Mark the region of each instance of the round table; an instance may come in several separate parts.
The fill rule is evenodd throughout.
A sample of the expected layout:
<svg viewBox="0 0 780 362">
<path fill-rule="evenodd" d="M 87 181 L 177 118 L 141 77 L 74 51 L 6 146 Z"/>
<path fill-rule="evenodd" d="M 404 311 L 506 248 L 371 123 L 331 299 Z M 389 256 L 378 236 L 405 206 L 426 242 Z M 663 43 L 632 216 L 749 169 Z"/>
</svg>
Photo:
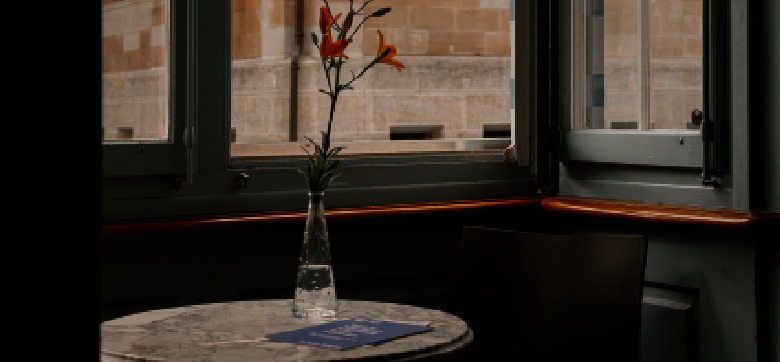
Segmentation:
<svg viewBox="0 0 780 362">
<path fill-rule="evenodd" d="M 465 322 L 455 316 L 441 311 L 406 305 L 367 301 L 339 300 L 339 320 L 358 317 L 402 321 L 430 321 L 431 331 L 400 337 L 377 346 L 361 346 L 341 351 L 296 344 L 265 340 L 264 335 L 309 327 L 315 324 L 292 318 L 292 300 L 257 300 L 226 303 L 208 304 L 144 312 L 101 323 L 101 362 L 137 360 L 200 361 L 262 361 L 367 360 L 375 359 L 405 361 L 420 360 L 456 353 L 473 341 L 473 334 Z"/>
</svg>

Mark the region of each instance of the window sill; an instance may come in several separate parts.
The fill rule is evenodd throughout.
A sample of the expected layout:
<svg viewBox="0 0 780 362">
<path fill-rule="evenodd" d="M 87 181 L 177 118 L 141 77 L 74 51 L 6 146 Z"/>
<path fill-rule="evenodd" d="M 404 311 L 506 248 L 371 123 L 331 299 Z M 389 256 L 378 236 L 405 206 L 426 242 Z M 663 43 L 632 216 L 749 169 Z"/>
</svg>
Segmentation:
<svg viewBox="0 0 780 362">
<path fill-rule="evenodd" d="M 654 221 L 658 222 L 736 228 L 748 228 L 759 222 L 770 220 L 780 220 L 780 214 L 770 212 L 742 211 L 685 207 L 670 205 L 666 205 L 626 200 L 611 200 L 584 198 L 562 197 L 550 197 L 542 200 L 541 205 L 542 209 L 549 211 L 607 217 L 629 219 Z"/>
<path fill-rule="evenodd" d="M 527 206 L 539 205 L 546 211 L 626 219 L 644 220 L 657 222 L 735 228 L 748 228 L 759 222 L 770 220 L 774 222 L 780 221 L 780 214 L 771 212 L 751 212 L 684 207 L 623 200 L 610 200 L 566 197 L 530 198 L 526 197 L 496 200 L 463 200 L 459 201 L 333 209 L 326 211 L 326 217 L 330 220 L 345 220 L 369 217 L 409 215 L 487 208 Z M 195 217 L 157 219 L 116 223 L 104 223 L 102 227 L 102 237 L 112 237 L 176 232 L 196 232 L 222 230 L 237 226 L 253 225 L 270 222 L 304 222 L 307 215 L 306 210 L 279 212 L 249 213 Z"/>
<path fill-rule="evenodd" d="M 236 226 L 253 225 L 270 222 L 305 222 L 307 215 L 307 210 L 292 211 L 236 214 L 178 218 L 171 218 L 113 223 L 104 223 L 102 227 L 102 237 L 112 237 L 178 232 L 196 232 L 222 230 Z M 349 208 L 333 209 L 324 211 L 328 220 L 339 220 L 356 219 L 368 217 L 410 215 L 437 212 L 444 212 L 486 208 L 526 206 L 537 206 L 542 199 L 522 197 L 509 199 L 493 200 L 465 200 L 446 202 L 440 202 Z"/>
</svg>

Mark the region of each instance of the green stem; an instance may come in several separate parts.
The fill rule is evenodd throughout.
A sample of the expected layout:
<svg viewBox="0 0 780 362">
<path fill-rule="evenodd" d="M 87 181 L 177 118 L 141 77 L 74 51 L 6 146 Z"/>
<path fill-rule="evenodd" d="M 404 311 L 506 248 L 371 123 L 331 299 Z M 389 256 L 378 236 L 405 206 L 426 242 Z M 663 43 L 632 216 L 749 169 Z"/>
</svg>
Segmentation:
<svg viewBox="0 0 780 362">
<path fill-rule="evenodd" d="M 331 104 L 330 117 L 328 125 L 328 129 L 327 134 L 330 138 L 331 131 L 331 127 L 333 119 L 333 116 L 335 109 L 337 98 L 340 91 L 338 88 L 339 84 L 340 73 L 342 60 L 338 60 L 339 64 L 337 67 L 336 77 L 335 82 L 336 86 L 336 90 L 333 95 Z"/>
</svg>

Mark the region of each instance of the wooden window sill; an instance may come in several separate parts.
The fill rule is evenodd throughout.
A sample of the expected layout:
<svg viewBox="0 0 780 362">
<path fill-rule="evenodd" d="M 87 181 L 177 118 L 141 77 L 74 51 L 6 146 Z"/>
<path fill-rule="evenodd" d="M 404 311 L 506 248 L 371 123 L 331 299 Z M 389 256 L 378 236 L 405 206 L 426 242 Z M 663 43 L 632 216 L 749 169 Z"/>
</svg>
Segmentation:
<svg viewBox="0 0 780 362">
<path fill-rule="evenodd" d="M 209 231 L 224 229 L 234 226 L 256 224 L 270 222 L 305 222 L 307 215 L 307 210 L 254 213 L 241 213 L 226 215 L 214 215 L 198 217 L 188 217 L 147 220 L 134 220 L 126 222 L 103 223 L 102 230 L 102 237 L 110 237 L 177 232 L 186 232 Z M 409 215 L 436 212 L 444 212 L 486 208 L 528 206 L 534 206 L 540 204 L 541 198 L 512 198 L 496 200 L 464 200 L 458 201 L 364 207 L 356 208 L 326 209 L 325 213 L 328 220 L 337 220 L 354 219 L 367 217 Z"/>
<path fill-rule="evenodd" d="M 741 211 L 714 209 L 708 209 L 649 203 L 637 201 L 596 199 L 567 197 L 548 197 L 541 201 L 541 208 L 548 211 L 628 219 L 645 220 L 659 222 L 737 228 L 747 228 L 758 222 L 771 221 L 780 221 L 780 214 L 771 212 Z"/>
<path fill-rule="evenodd" d="M 326 217 L 331 220 L 357 219 L 367 217 L 408 215 L 466 210 L 485 208 L 529 206 L 539 205 L 546 211 L 605 217 L 642 220 L 657 222 L 736 228 L 747 228 L 759 222 L 780 222 L 780 214 L 771 212 L 742 211 L 694 208 L 623 200 L 611 200 L 565 197 L 548 197 L 543 199 L 539 198 L 517 198 L 494 200 L 463 200 L 459 201 L 333 209 L 326 210 Z M 241 213 L 226 215 L 217 215 L 146 220 L 135 220 L 124 222 L 104 223 L 102 227 L 102 237 L 110 237 L 177 232 L 192 232 L 222 230 L 236 226 L 251 225 L 270 222 L 305 222 L 307 210 L 291 211 L 254 213 Z"/>
</svg>

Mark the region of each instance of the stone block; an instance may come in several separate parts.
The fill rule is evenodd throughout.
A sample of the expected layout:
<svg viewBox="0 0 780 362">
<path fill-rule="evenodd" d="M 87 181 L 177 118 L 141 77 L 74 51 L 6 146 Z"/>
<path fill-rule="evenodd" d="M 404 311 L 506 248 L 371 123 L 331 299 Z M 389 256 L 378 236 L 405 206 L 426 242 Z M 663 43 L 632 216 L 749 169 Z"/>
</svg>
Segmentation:
<svg viewBox="0 0 780 362">
<path fill-rule="evenodd" d="M 639 120 L 638 109 L 638 95 L 636 92 L 616 91 L 605 91 L 605 97 L 604 118 L 607 125 L 612 122 L 626 122 L 637 121 Z"/>
<path fill-rule="evenodd" d="M 245 132 L 245 126 L 247 122 L 247 101 L 245 96 L 239 94 L 233 93 L 231 96 L 231 127 L 236 128 L 239 133 Z"/>
<path fill-rule="evenodd" d="M 420 80 L 416 75 L 414 68 L 410 64 L 414 62 L 406 59 L 410 58 L 402 55 L 395 58 L 407 67 L 398 72 L 396 68 L 390 65 L 379 63 L 366 72 L 363 77 L 367 77 L 363 86 L 369 89 L 400 89 L 410 91 L 415 89 L 419 89 Z"/>
<path fill-rule="evenodd" d="M 486 32 L 484 36 L 485 41 L 485 45 L 484 54 L 497 55 L 511 56 L 511 41 L 509 32 Z"/>
<path fill-rule="evenodd" d="M 119 56 L 123 53 L 124 49 L 124 40 L 122 35 L 114 35 L 112 36 L 107 36 L 102 38 L 102 54 L 104 58 L 115 58 Z"/>
<path fill-rule="evenodd" d="M 251 133 L 264 134 L 269 133 L 278 118 L 283 116 L 275 114 L 274 103 L 275 98 L 266 96 L 245 96 L 246 112 L 242 129 L 244 133 Z"/>
<path fill-rule="evenodd" d="M 264 0 L 245 0 L 244 9 L 245 12 L 258 12 L 262 11 L 263 7 L 262 6 Z"/>
<path fill-rule="evenodd" d="M 244 12 L 234 12 L 232 15 L 231 26 L 232 24 L 232 37 L 243 35 L 244 33 Z"/>
<path fill-rule="evenodd" d="M 703 5 L 701 0 L 694 0 L 692 1 L 684 1 L 682 5 L 683 7 L 683 15 L 691 15 L 701 17 L 703 10 Z"/>
<path fill-rule="evenodd" d="M 428 55 L 442 55 L 463 54 L 472 55 L 475 53 L 484 53 L 484 33 L 480 32 L 453 32 L 431 31 L 429 35 Z"/>
<path fill-rule="evenodd" d="M 702 32 L 702 20 L 701 16 L 684 16 L 683 19 L 682 27 L 680 35 L 693 36 L 697 36 L 702 37 L 703 33 Z"/>
<path fill-rule="evenodd" d="M 386 30 L 381 30 L 384 37 L 385 45 L 391 45 L 396 46 L 397 54 L 402 55 L 423 55 L 427 53 L 428 38 L 429 30 L 399 29 L 388 29 Z M 377 56 L 377 50 L 378 42 L 377 29 L 371 28 L 366 29 L 368 35 L 363 42 L 363 55 L 373 58 Z"/>
<path fill-rule="evenodd" d="M 605 13 L 604 22 L 604 34 L 626 35 L 637 34 L 637 15 L 634 13 Z"/>
<path fill-rule="evenodd" d="M 139 32 L 139 49 L 144 50 L 149 50 L 151 46 L 151 29 L 147 29 Z"/>
<path fill-rule="evenodd" d="M 151 28 L 152 24 L 152 15 L 153 5 L 152 1 L 147 1 L 145 2 L 138 3 L 134 6 L 133 17 L 133 32 L 137 32 Z"/>
<path fill-rule="evenodd" d="M 484 124 L 505 121 L 506 124 L 511 122 L 510 116 L 511 100 L 509 94 L 465 94 L 466 114 L 466 129 L 473 131 L 481 131 Z"/>
<path fill-rule="evenodd" d="M 123 40 L 123 51 L 128 52 L 138 50 L 140 45 L 140 33 L 133 33 L 131 34 L 124 35 Z"/>
<path fill-rule="evenodd" d="M 138 69 L 146 69 L 150 68 L 150 49 L 146 48 L 148 49 L 142 49 L 137 52 L 137 56 L 136 65 Z"/>
<path fill-rule="evenodd" d="M 502 10 L 484 9 L 458 9 L 456 13 L 456 26 L 457 30 L 462 30 L 475 31 L 479 30 L 488 31 L 494 31 L 501 30 L 501 16 Z"/>
<path fill-rule="evenodd" d="M 350 93 L 344 93 L 340 94 L 337 102 L 332 125 L 332 131 L 336 133 L 344 133 L 361 134 L 368 131 L 367 122 L 368 124 L 366 91 L 350 91 Z M 328 96 L 316 97 L 317 106 L 316 113 L 317 127 L 314 131 L 326 131 L 330 115 L 331 102 Z"/>
<path fill-rule="evenodd" d="M 683 39 L 679 36 L 651 36 L 651 57 L 664 59 L 683 58 Z"/>
<path fill-rule="evenodd" d="M 703 71 L 701 60 L 697 61 L 679 60 L 651 60 L 650 81 L 651 89 L 682 89 L 699 88 L 703 86 Z"/>
<path fill-rule="evenodd" d="M 157 26 L 162 25 L 168 23 L 167 14 L 167 4 L 162 4 L 158 5 L 155 5 L 152 10 L 152 21 L 151 26 Z"/>
<path fill-rule="evenodd" d="M 606 16 L 608 12 L 609 13 L 626 14 L 637 14 L 637 4 L 636 0 L 604 0 L 604 11 Z"/>
<path fill-rule="evenodd" d="M 416 29 L 445 31 L 451 31 L 455 30 L 455 9 L 422 7 L 418 7 L 409 12 L 409 26 Z M 376 26 L 374 23 L 372 26 Z"/>
<path fill-rule="evenodd" d="M 407 95 L 385 94 L 371 94 L 371 108 L 370 131 L 389 132 L 389 126 L 430 125 L 443 125 L 445 131 L 452 129 L 464 129 L 463 97 L 457 94 L 445 95 Z"/>
<path fill-rule="evenodd" d="M 637 35 L 604 35 L 604 54 L 605 58 L 637 58 Z"/>
<path fill-rule="evenodd" d="M 637 75 L 638 61 L 635 59 L 605 59 L 605 90 L 608 91 L 631 92 L 636 92 L 637 90 L 638 79 Z"/>
<path fill-rule="evenodd" d="M 298 97 L 298 123 L 297 127 L 299 135 L 308 134 L 317 134 L 320 130 L 324 131 L 327 126 L 327 119 L 318 118 L 319 110 L 319 104 L 318 99 L 323 98 L 329 101 L 329 99 L 326 95 L 309 93 L 307 94 L 300 94 Z M 301 135 L 300 140 L 306 140 Z M 329 104 L 326 106 L 329 108 Z"/>
<path fill-rule="evenodd" d="M 256 12 L 242 12 L 243 20 L 243 32 L 246 34 L 257 34 L 261 33 L 262 28 L 261 23 L 262 19 L 260 13 Z"/>
<path fill-rule="evenodd" d="M 166 45 L 167 43 L 166 25 L 156 25 L 151 28 L 151 47 Z"/>
<path fill-rule="evenodd" d="M 152 46 L 150 53 L 150 67 L 163 67 L 167 66 L 166 61 L 166 57 L 167 47 L 161 46 Z"/>
<path fill-rule="evenodd" d="M 481 4 L 481 0 L 427 0 L 421 1 L 409 0 L 405 0 L 411 3 L 417 2 L 419 6 L 434 7 L 459 8 L 479 8 Z M 412 5 L 418 5 L 416 4 L 409 4 Z"/>
<path fill-rule="evenodd" d="M 703 41 L 701 37 L 685 37 L 685 58 L 695 58 L 701 59 L 703 52 Z"/>
<path fill-rule="evenodd" d="M 480 5 L 479 3 L 480 8 L 504 9 L 510 9 L 510 0 L 480 0 Z"/>
<path fill-rule="evenodd" d="M 245 10 L 246 0 L 232 0 L 232 12 L 235 13 L 240 12 L 244 12 Z"/>
<path fill-rule="evenodd" d="M 499 28 L 503 31 L 510 31 L 511 29 L 511 24 L 510 15 L 509 11 L 503 10 L 500 13 L 500 20 L 501 28 Z"/>
<path fill-rule="evenodd" d="M 391 4 L 392 10 L 381 17 L 374 17 L 368 20 L 364 25 L 364 26 L 368 25 L 377 28 L 397 28 L 409 26 L 409 17 L 410 7 L 408 6 L 397 4 Z M 365 6 L 363 11 L 365 15 L 370 15 L 375 11 L 388 6 L 389 5 L 381 5 L 377 0 Z"/>
<path fill-rule="evenodd" d="M 663 90 L 661 91 L 651 91 L 650 102 L 651 106 L 650 113 L 651 122 L 654 122 L 654 129 L 687 129 L 686 125 L 690 120 L 690 114 L 695 109 L 702 109 L 701 92 L 670 90 Z"/>
<path fill-rule="evenodd" d="M 234 91 L 238 90 L 243 91 L 275 91 L 289 94 L 290 74 L 290 69 L 289 64 L 269 64 L 271 65 L 258 66 L 234 67 L 232 73 L 232 86 Z"/>
<path fill-rule="evenodd" d="M 138 109 L 138 126 L 133 128 L 138 130 L 139 134 L 138 136 L 142 136 L 145 138 L 152 138 L 156 139 L 167 138 L 167 136 L 159 133 L 161 126 L 165 121 L 164 112 L 164 104 L 160 101 L 146 101 L 136 103 L 135 105 Z"/>
<path fill-rule="evenodd" d="M 274 28 L 266 25 L 265 19 L 263 20 L 262 39 L 262 49 L 261 53 L 264 59 L 279 59 L 291 56 L 294 43 L 294 29 L 291 27 L 278 27 Z"/>
</svg>

